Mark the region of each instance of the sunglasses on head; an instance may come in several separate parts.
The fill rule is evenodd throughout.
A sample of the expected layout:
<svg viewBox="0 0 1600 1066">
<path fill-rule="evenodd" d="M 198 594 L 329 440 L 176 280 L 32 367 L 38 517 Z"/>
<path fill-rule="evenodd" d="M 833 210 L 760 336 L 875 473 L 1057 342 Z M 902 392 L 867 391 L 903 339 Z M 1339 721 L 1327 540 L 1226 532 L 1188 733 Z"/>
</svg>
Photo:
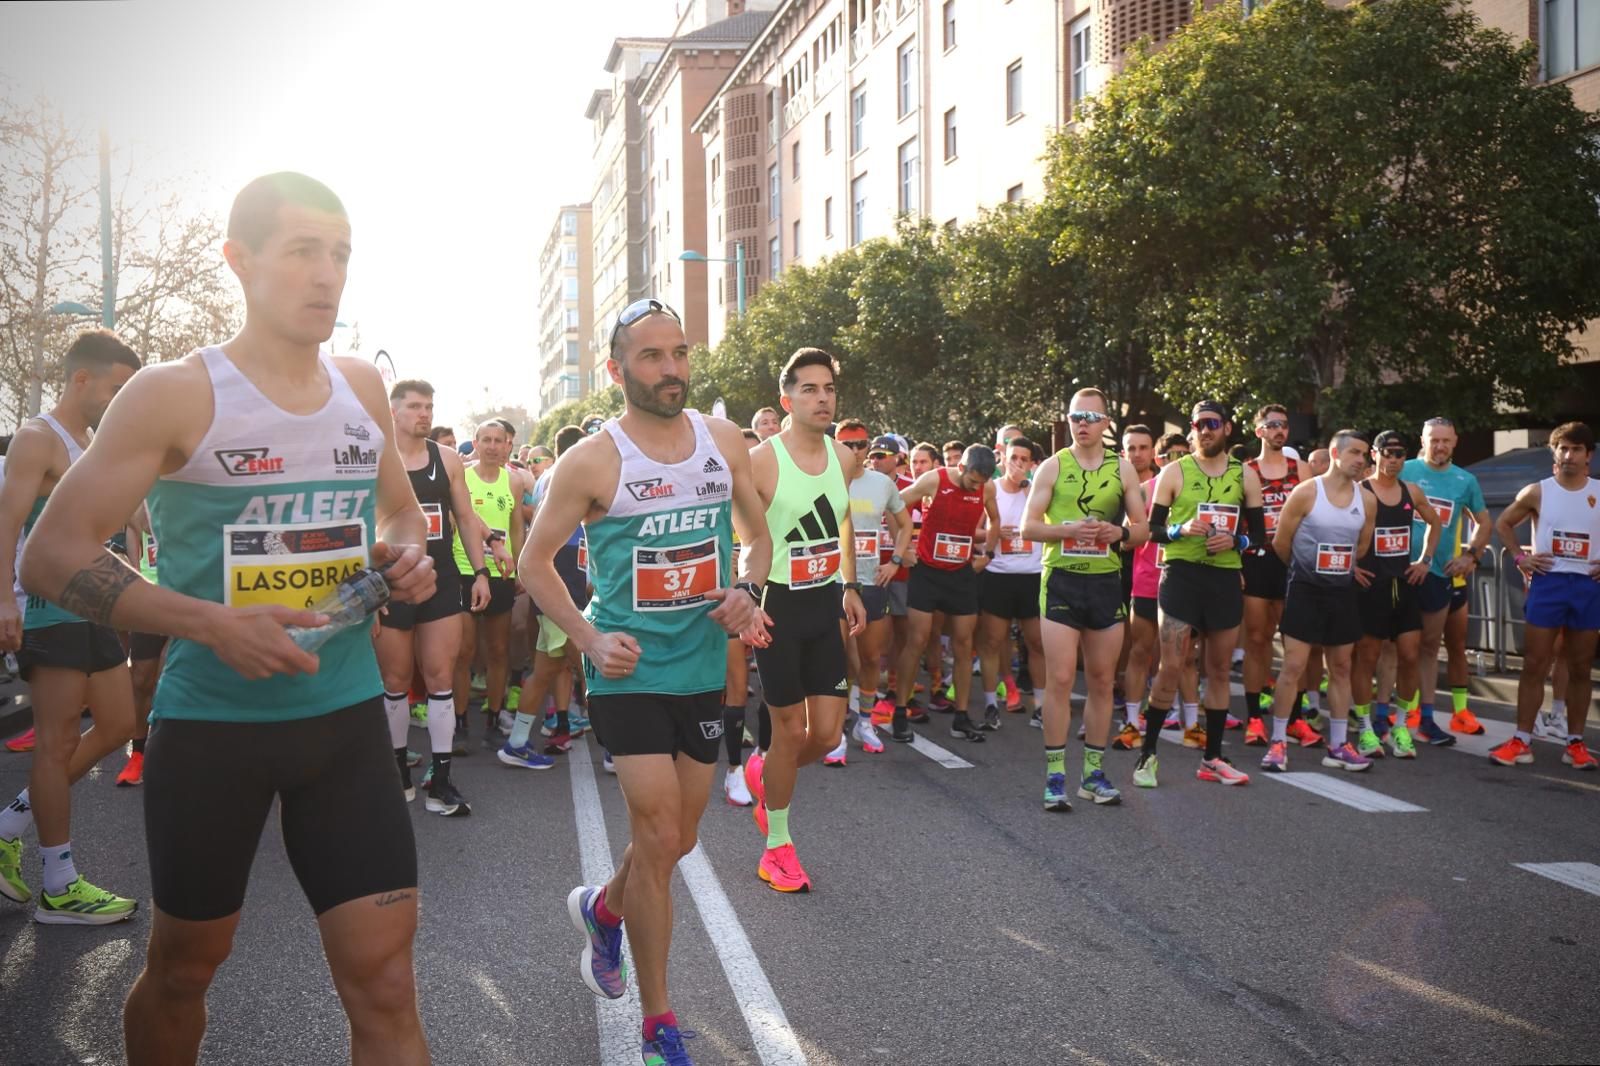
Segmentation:
<svg viewBox="0 0 1600 1066">
<path fill-rule="evenodd" d="M 1288 426 L 1288 422 L 1280 419 L 1273 419 L 1262 422 L 1260 427 L 1270 430 L 1286 429 Z"/>
<path fill-rule="evenodd" d="M 1222 419 L 1218 417 L 1202 417 L 1191 422 L 1191 427 L 1196 430 L 1203 431 L 1216 431 L 1221 429 L 1224 423 Z"/>
<path fill-rule="evenodd" d="M 1068 414 L 1069 421 L 1078 424 L 1094 425 L 1106 420 L 1107 416 L 1101 412 L 1083 411 L 1075 411 Z"/>
<path fill-rule="evenodd" d="M 611 333 L 608 348 L 614 348 L 617 335 L 621 329 L 632 324 L 653 313 L 668 314 L 681 324 L 682 319 L 678 312 L 664 302 L 651 298 L 646 298 L 631 303 L 620 311 Z"/>
</svg>

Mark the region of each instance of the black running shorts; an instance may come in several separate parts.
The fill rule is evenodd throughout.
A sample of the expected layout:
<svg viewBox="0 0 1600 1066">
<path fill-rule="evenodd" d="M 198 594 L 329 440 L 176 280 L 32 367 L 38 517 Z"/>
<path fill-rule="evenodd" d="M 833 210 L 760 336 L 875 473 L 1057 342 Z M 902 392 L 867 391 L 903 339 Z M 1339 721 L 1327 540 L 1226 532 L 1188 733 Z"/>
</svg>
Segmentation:
<svg viewBox="0 0 1600 1066">
<path fill-rule="evenodd" d="M 979 575 L 968 564 L 953 570 L 940 569 L 926 563 L 920 563 L 910 569 L 907 584 L 907 609 L 928 613 L 941 612 L 949 616 L 965 616 L 977 614 L 979 609 Z"/>
<path fill-rule="evenodd" d="M 170 640 L 166 635 L 133 632 L 129 634 L 128 657 L 132 662 L 142 662 L 160 659 Z"/>
<path fill-rule="evenodd" d="M 20 677 L 29 680 L 34 669 L 44 667 L 91 675 L 127 663 L 127 654 L 116 632 L 109 627 L 85 621 L 57 623 L 59 624 L 24 631 L 22 645 L 16 655 Z"/>
<path fill-rule="evenodd" d="M 715 764 L 718 760 L 723 728 L 722 707 L 724 691 L 719 689 L 713 692 L 689 695 L 665 695 L 642 693 L 592 694 L 588 698 L 590 722 L 598 740 L 612 756 L 648 755 L 661 754 L 675 757 L 680 753 L 701 764 Z"/>
<path fill-rule="evenodd" d="M 1044 619 L 1080 630 L 1104 630 L 1120 624 L 1127 619 L 1127 604 L 1122 598 L 1121 578 L 1118 573 L 1098 573 L 1088 574 L 1053 567 L 1048 568 L 1042 595 L 1036 593 L 1036 599 L 1043 598 Z"/>
<path fill-rule="evenodd" d="M 145 746 L 144 810 L 148 857 L 155 905 L 168 915 L 186 921 L 209 921 L 240 911 L 262 830 L 277 800 L 284 846 L 301 887 L 317 916 L 343 903 L 385 892 L 415 889 L 418 883 L 415 843 L 381 698 L 374 697 L 328 714 L 276 723 L 243 723 L 157 718 Z"/>
<path fill-rule="evenodd" d="M 1187 624 L 1200 633 L 1220 632 L 1236 628 L 1242 623 L 1243 601 L 1239 570 L 1169 559 L 1160 581 L 1158 599 L 1160 610 L 1164 615 Z"/>
<path fill-rule="evenodd" d="M 1467 585 L 1456 586 L 1451 578 L 1442 577 L 1430 571 L 1421 585 L 1417 587 L 1420 610 L 1425 614 L 1430 614 L 1447 609 L 1452 613 L 1467 606 L 1469 598 L 1469 589 Z"/>
<path fill-rule="evenodd" d="M 768 706 L 785 707 L 801 703 L 808 697 L 835 696 L 843 699 L 848 695 L 847 666 L 839 619 L 840 587 L 835 583 L 796 591 L 785 585 L 769 582 L 763 589 L 763 609 L 772 620 L 770 646 L 755 648 L 755 656 Z"/>
<path fill-rule="evenodd" d="M 1418 588 L 1407 583 L 1404 578 L 1374 578 L 1371 586 L 1359 590 L 1358 597 L 1363 636 L 1384 640 L 1392 640 L 1406 633 L 1420 631 L 1422 627 Z"/>
<path fill-rule="evenodd" d="M 981 613 L 1009 620 L 1033 619 L 1039 617 L 1041 575 L 1037 573 L 998 573 L 986 570 L 980 577 L 979 600 Z"/>
<path fill-rule="evenodd" d="M 516 591 L 516 582 L 511 579 L 490 577 L 489 582 L 490 599 L 487 607 L 478 615 L 482 617 L 493 617 L 509 613 L 513 607 Z M 459 583 L 460 607 L 461 612 L 471 612 L 472 592 L 475 581 L 474 575 L 460 575 Z"/>
<path fill-rule="evenodd" d="M 1324 586 L 1302 581 L 1289 581 L 1280 628 L 1282 635 L 1313 645 L 1334 646 L 1353 644 L 1362 635 L 1362 621 L 1356 585 Z"/>
<path fill-rule="evenodd" d="M 1154 623 L 1158 622 L 1158 600 L 1154 597 L 1134 597 L 1132 601 L 1132 614 L 1136 617 Z"/>
<path fill-rule="evenodd" d="M 866 612 L 867 622 L 870 624 L 888 616 L 890 605 L 890 591 L 888 587 L 869 584 L 863 584 L 859 593 Z"/>
<path fill-rule="evenodd" d="M 452 617 L 462 611 L 462 598 L 459 581 L 451 581 L 449 574 L 439 574 L 434 595 L 430 599 L 419 604 L 401 603 L 391 601 L 380 616 L 380 623 L 383 628 L 404 631 L 411 631 L 418 625 Z"/>
<path fill-rule="evenodd" d="M 1274 601 L 1283 601 L 1287 584 L 1287 567 L 1269 547 L 1264 554 L 1257 555 L 1252 551 L 1242 555 L 1242 569 L 1244 580 L 1244 595 Z"/>
</svg>

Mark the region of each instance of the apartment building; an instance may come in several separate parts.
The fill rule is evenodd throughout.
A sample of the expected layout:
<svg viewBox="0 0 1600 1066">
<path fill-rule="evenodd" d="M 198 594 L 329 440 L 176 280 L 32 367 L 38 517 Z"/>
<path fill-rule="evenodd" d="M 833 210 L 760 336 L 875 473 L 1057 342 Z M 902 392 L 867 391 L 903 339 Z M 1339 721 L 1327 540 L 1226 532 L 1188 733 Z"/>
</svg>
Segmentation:
<svg viewBox="0 0 1600 1066">
<path fill-rule="evenodd" d="M 587 395 L 594 353 L 591 343 L 593 313 L 591 207 L 586 203 L 561 206 L 541 251 L 539 262 L 539 301 L 538 400 L 534 415 L 539 418 L 559 404 Z"/>
</svg>

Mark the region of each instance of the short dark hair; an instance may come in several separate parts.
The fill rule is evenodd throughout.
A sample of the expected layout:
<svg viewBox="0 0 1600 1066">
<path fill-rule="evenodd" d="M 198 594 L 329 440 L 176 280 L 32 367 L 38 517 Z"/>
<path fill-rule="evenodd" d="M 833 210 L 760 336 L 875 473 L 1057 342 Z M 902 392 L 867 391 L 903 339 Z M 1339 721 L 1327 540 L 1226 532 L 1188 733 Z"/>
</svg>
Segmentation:
<svg viewBox="0 0 1600 1066">
<path fill-rule="evenodd" d="M 497 418 L 493 418 L 480 423 L 476 428 L 474 435 L 474 440 L 483 430 L 491 428 L 498 429 L 503 432 L 506 432 L 506 425 L 502 419 Z"/>
<path fill-rule="evenodd" d="M 1595 438 L 1593 430 L 1585 423 L 1574 421 L 1560 425 L 1552 431 L 1548 443 L 1552 449 L 1563 442 L 1582 447 L 1592 453 L 1595 449 Z"/>
<path fill-rule="evenodd" d="M 227 229 L 227 239 L 238 241 L 253 250 L 259 250 L 277 227 L 279 207 L 287 204 L 309 208 L 347 218 L 345 207 L 329 186 L 298 172 L 284 171 L 258 177 L 245 186 L 236 196 L 230 212 Z"/>
<path fill-rule="evenodd" d="M 1177 446 L 1189 447 L 1189 442 L 1187 436 L 1179 431 L 1164 435 L 1159 442 L 1159 450 L 1164 453 Z"/>
<path fill-rule="evenodd" d="M 432 385 L 422 379 L 405 379 L 395 383 L 390 392 L 391 403 L 397 401 L 409 393 L 414 392 L 431 399 L 434 395 L 434 389 Z"/>
<path fill-rule="evenodd" d="M 432 428 L 428 434 L 428 439 L 433 440 L 436 444 L 445 436 L 455 437 L 454 427 L 441 425 Z"/>
<path fill-rule="evenodd" d="M 490 420 L 501 427 L 510 438 L 514 439 L 516 435 L 516 430 L 514 425 L 507 419 L 503 417 L 498 417 Z"/>
<path fill-rule="evenodd" d="M 865 433 L 870 437 L 871 435 L 865 423 L 859 419 L 851 418 L 843 421 L 838 424 L 835 429 L 835 437 L 839 432 L 850 431 L 859 431 Z"/>
<path fill-rule="evenodd" d="M 1152 429 L 1146 425 L 1142 424 L 1134 424 L 1126 427 L 1123 431 L 1123 437 L 1134 434 L 1142 434 L 1147 436 L 1154 447 L 1156 440 L 1156 436 Z"/>
<path fill-rule="evenodd" d="M 81 332 L 67 350 L 64 360 L 64 374 L 69 380 L 77 370 L 83 369 L 97 376 L 116 364 L 125 365 L 136 371 L 144 365 L 136 352 L 112 331 L 104 329 L 94 329 Z"/>
<path fill-rule="evenodd" d="M 1369 448 L 1371 447 L 1371 439 L 1368 434 L 1354 428 L 1341 428 L 1331 435 L 1329 449 L 1331 463 L 1332 455 L 1342 448 L 1347 440 L 1354 439 Z"/>
<path fill-rule="evenodd" d="M 941 453 L 955 450 L 964 452 L 967 446 L 964 442 L 957 440 L 949 440 L 940 449 Z"/>
<path fill-rule="evenodd" d="M 567 425 L 558 430 L 555 436 L 555 453 L 557 457 L 561 456 L 564 452 L 588 436 L 581 427 L 574 425 Z"/>
<path fill-rule="evenodd" d="M 1023 436 L 1017 436 L 1009 439 L 1005 442 L 1004 447 L 1009 449 L 1015 447 L 1023 448 L 1029 451 L 1031 455 L 1036 454 L 1039 450 L 1037 445 L 1027 437 Z"/>
<path fill-rule="evenodd" d="M 986 477 L 992 477 L 996 470 L 997 464 L 993 449 L 987 446 L 975 444 L 964 449 L 960 462 L 967 472 Z"/>
<path fill-rule="evenodd" d="M 753 429 L 745 428 L 741 430 L 743 436 L 746 441 L 759 441 L 759 436 Z"/>
<path fill-rule="evenodd" d="M 839 372 L 838 361 L 829 353 L 819 348 L 805 347 L 795 351 L 782 369 L 779 382 L 780 388 L 786 390 L 796 384 L 799 369 L 810 366 L 821 366 L 828 369 L 832 378 L 836 383 Z"/>
<path fill-rule="evenodd" d="M 920 442 L 911 449 L 913 453 L 919 451 L 926 452 L 935 463 L 941 462 L 943 457 L 942 451 L 929 442 Z"/>
<path fill-rule="evenodd" d="M 1264 421 L 1267 415 L 1274 413 L 1282 414 L 1287 421 L 1290 412 L 1282 405 L 1274 403 L 1270 403 L 1262 406 L 1256 411 L 1254 418 L 1254 422 L 1258 424 Z"/>
</svg>

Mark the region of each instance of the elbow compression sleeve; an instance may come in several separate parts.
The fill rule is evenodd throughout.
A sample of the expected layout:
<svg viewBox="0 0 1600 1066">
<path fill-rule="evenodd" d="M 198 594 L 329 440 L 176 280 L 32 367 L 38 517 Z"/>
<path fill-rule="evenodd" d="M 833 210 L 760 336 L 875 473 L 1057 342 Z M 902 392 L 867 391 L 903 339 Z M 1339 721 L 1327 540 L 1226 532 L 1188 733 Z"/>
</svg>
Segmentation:
<svg viewBox="0 0 1600 1066">
<path fill-rule="evenodd" d="M 1166 544 L 1171 542 L 1167 522 L 1171 505 L 1156 503 L 1152 507 L 1149 519 L 1151 538 L 1154 542 Z"/>
</svg>

